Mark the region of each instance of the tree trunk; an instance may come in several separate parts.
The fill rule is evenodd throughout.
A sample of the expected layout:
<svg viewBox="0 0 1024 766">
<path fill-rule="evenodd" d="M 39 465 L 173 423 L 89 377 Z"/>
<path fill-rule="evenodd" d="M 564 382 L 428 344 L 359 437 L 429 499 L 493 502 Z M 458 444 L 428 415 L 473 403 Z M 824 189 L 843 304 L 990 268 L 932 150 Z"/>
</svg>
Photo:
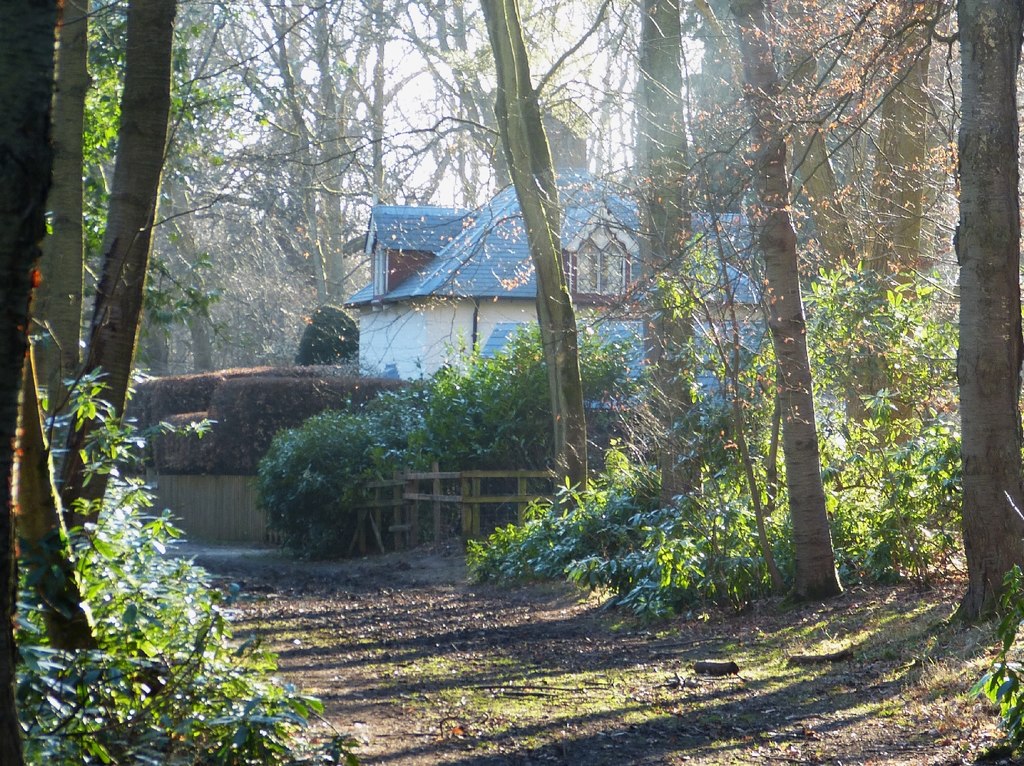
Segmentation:
<svg viewBox="0 0 1024 766">
<path fill-rule="evenodd" d="M 784 131 L 775 111 L 780 87 L 763 0 L 733 0 L 733 9 L 739 23 L 746 96 L 751 111 L 758 201 L 753 217 L 765 263 L 765 306 L 775 351 L 783 428 L 783 450 L 792 524 L 796 569 L 793 595 L 804 600 L 826 598 L 842 592 L 836 571 L 822 481 L 806 335 L 806 327 L 800 291 L 796 238 L 789 211 L 790 197 Z"/>
<path fill-rule="evenodd" d="M 170 327 L 160 322 L 154 321 L 151 316 L 143 335 L 141 366 L 148 367 L 148 374 L 158 377 L 169 375 L 170 347 L 169 339 Z"/>
<path fill-rule="evenodd" d="M 962 103 L 959 139 L 960 220 L 955 241 L 960 268 L 960 313 L 958 366 L 962 427 L 963 489 L 963 526 L 969 581 L 959 614 L 973 620 L 994 609 L 1007 570 L 1024 562 L 1024 522 L 1021 515 L 1024 504 L 1021 475 L 1021 419 L 1019 404 L 1022 345 L 1020 275 L 1019 146 L 1016 81 L 1024 23 L 1021 3 L 1002 0 L 958 0 L 958 13 L 962 59 Z"/>
<path fill-rule="evenodd" d="M 296 144 L 294 151 L 300 159 L 300 177 L 296 197 L 298 204 L 289 204 L 294 211 L 296 230 L 301 232 L 303 256 L 312 263 L 313 276 L 316 287 L 318 305 L 329 301 L 329 265 L 322 238 L 317 213 L 317 184 L 316 171 L 320 161 L 315 152 L 315 137 L 307 119 L 304 95 L 293 70 L 294 60 L 288 45 L 291 23 L 289 19 L 274 15 L 276 37 L 274 51 L 276 55 L 278 69 L 287 97 L 287 105 L 292 121 L 292 130 Z"/>
<path fill-rule="evenodd" d="M 318 166 L 322 166 L 328 180 L 318 182 L 320 203 L 317 207 L 318 222 L 324 242 L 323 246 L 326 263 L 326 295 L 328 303 L 343 302 L 348 294 L 348 277 L 352 269 L 344 245 L 345 238 L 343 232 L 344 212 L 339 194 L 336 190 L 337 180 L 345 174 L 343 148 L 347 140 L 343 129 L 345 114 L 340 108 L 335 77 L 336 68 L 334 56 L 338 49 L 332 44 L 330 24 L 322 22 L 317 30 L 316 52 L 319 75 L 317 96 L 323 124 L 318 126 L 322 144 Z M 195 353 L 195 332 L 193 332 L 193 350 Z"/>
<path fill-rule="evenodd" d="M 193 372 L 199 373 L 211 371 L 215 369 L 213 357 L 213 345 L 210 335 L 209 320 L 204 316 L 191 316 L 188 321 L 188 327 L 190 334 L 193 359 Z"/>
<path fill-rule="evenodd" d="M 684 287 L 679 275 L 685 272 L 686 245 L 689 239 L 689 205 L 686 193 L 686 165 L 687 143 L 682 100 L 682 43 L 679 0 L 643 0 L 638 115 L 638 152 L 643 173 L 641 193 L 644 231 L 641 259 L 650 280 L 664 279 L 669 283 L 650 325 L 650 355 L 660 402 L 660 415 L 666 436 L 659 448 L 662 503 L 671 504 L 677 496 L 690 494 L 700 482 L 700 466 L 686 440 L 679 432 L 680 424 L 692 406 L 690 391 L 693 374 L 687 366 L 686 350 L 693 337 L 693 315 L 674 304 L 675 293 Z"/>
<path fill-rule="evenodd" d="M 375 200 L 384 201 L 385 192 L 384 185 L 385 174 L 384 159 L 385 77 L 384 61 L 387 39 L 384 27 L 384 0 L 373 0 L 372 9 L 376 39 L 372 84 L 372 100 L 370 104 L 372 140 L 371 190 Z"/>
<path fill-rule="evenodd" d="M 833 269 L 854 262 L 856 254 L 850 223 L 822 131 L 815 128 L 797 138 L 792 171 L 800 184 L 800 191 L 806 196 L 827 265 Z"/>
<path fill-rule="evenodd" d="M 79 365 L 82 315 L 84 260 L 83 209 L 83 144 L 85 101 L 89 85 L 87 62 L 88 0 L 66 0 L 57 29 L 58 48 L 55 91 L 53 102 L 52 141 L 54 150 L 53 179 L 48 202 L 52 217 L 52 233 L 43 242 L 43 258 L 40 263 L 41 283 L 36 292 L 33 308 L 35 332 L 43 337 L 36 345 L 39 379 L 47 387 L 50 412 L 57 412 L 64 407 L 66 396 L 63 381 L 77 372 Z"/>
<path fill-rule="evenodd" d="M 558 468 L 572 484 L 584 489 L 587 479 L 587 445 L 585 416 L 578 353 L 576 321 L 563 265 L 560 238 L 560 209 L 550 151 L 543 126 L 536 92 L 533 86 L 516 0 L 483 0 L 482 4 L 495 60 L 497 75 L 496 118 L 522 213 L 536 273 L 538 318 L 547 370 Z"/>
<path fill-rule="evenodd" d="M 102 371 L 107 388 L 103 394 L 120 416 L 123 411 L 138 338 L 144 288 L 165 152 L 170 101 L 171 55 L 176 0 L 134 0 L 129 4 L 124 89 L 122 100 L 117 153 L 103 251 L 104 261 L 98 286 L 84 369 L 86 373 Z M 63 473 L 62 496 L 63 506 L 76 514 L 75 500 L 96 501 L 104 496 L 106 476 L 95 476 L 86 486 L 82 453 L 94 428 L 90 423 L 70 433 Z"/>
<path fill-rule="evenodd" d="M 17 590 L 12 484 L 15 456 L 14 445 L 18 412 L 18 396 L 27 343 L 28 308 L 33 278 L 33 267 L 40 253 L 39 244 L 45 233 L 45 214 L 52 159 L 48 135 L 53 81 L 54 31 L 57 14 L 56 3 L 46 0 L 12 0 L 0 6 L 0 132 L 0 306 L 4 307 L 0 315 L 0 762 L 6 766 L 20 766 L 24 763 L 15 697 L 17 651 L 13 629 Z"/>
<path fill-rule="evenodd" d="M 90 649 L 97 647 L 90 615 L 83 601 L 68 542 L 59 503 L 59 496 L 53 482 L 53 467 L 50 450 L 44 435 L 39 403 L 36 393 L 38 385 L 33 362 L 34 352 L 30 351 L 26 361 L 21 397 L 19 437 L 17 443 L 19 458 L 13 482 L 16 512 L 16 528 L 21 564 L 27 570 L 41 604 L 46 632 L 52 647 L 63 650 Z"/>
<path fill-rule="evenodd" d="M 926 261 L 922 253 L 922 228 L 928 183 L 926 178 L 928 137 L 927 132 L 928 99 L 927 94 L 928 73 L 930 62 L 930 45 L 923 25 L 911 41 L 919 50 L 914 52 L 914 59 L 902 78 L 888 95 L 882 107 L 878 143 L 872 185 L 872 196 L 878 223 L 871 238 L 869 266 L 880 274 L 903 273 L 922 266 Z"/>
</svg>

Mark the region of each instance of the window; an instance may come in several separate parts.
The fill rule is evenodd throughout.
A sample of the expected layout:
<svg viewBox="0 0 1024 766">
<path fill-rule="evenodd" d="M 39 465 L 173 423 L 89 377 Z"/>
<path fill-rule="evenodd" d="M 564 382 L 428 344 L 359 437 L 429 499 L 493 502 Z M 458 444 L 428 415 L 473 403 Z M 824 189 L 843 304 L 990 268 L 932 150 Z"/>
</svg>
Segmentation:
<svg viewBox="0 0 1024 766">
<path fill-rule="evenodd" d="M 576 292 L 583 294 L 608 295 L 619 295 L 625 293 L 626 279 L 626 251 L 618 242 L 610 241 L 602 248 L 598 248 L 592 241 L 586 241 L 577 252 L 576 285 Z"/>
</svg>

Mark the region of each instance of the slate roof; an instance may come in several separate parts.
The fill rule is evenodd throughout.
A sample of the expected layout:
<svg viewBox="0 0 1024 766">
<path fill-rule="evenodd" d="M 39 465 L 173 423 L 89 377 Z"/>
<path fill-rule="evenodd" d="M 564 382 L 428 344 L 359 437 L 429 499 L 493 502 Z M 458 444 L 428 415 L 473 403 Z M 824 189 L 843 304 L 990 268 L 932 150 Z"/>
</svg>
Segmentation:
<svg viewBox="0 0 1024 766">
<path fill-rule="evenodd" d="M 536 281 L 515 189 L 510 185 L 476 211 L 437 207 L 374 206 L 366 248 L 369 253 L 375 241 L 391 249 L 422 250 L 437 255 L 385 296 L 374 296 L 372 283 L 354 294 L 347 303 L 356 307 L 374 301 L 393 302 L 426 297 L 535 299 Z M 562 208 L 562 248 L 573 246 L 594 224 L 623 232 L 629 240 L 640 227 L 637 203 L 584 171 L 562 171 L 557 180 Z M 731 263 L 751 261 L 751 233 L 744 216 L 734 213 L 713 215 L 697 213 L 691 218 L 694 234 L 705 234 L 708 247 L 721 247 L 725 256 L 713 290 L 720 293 L 723 287 L 738 303 L 757 304 L 759 297 L 756 282 Z"/>
<path fill-rule="evenodd" d="M 754 265 L 752 232 L 745 216 L 738 213 L 692 213 L 691 218 L 691 230 L 695 236 L 703 236 L 703 244 L 712 251 L 718 272 L 714 291 L 720 293 L 723 289 L 726 294 L 719 297 L 741 304 L 751 305 L 759 303 L 761 296 L 757 282 L 753 277 Z M 745 264 L 742 270 L 737 263 Z"/>
<path fill-rule="evenodd" d="M 472 214 L 463 213 L 444 225 L 448 233 L 458 224 L 459 230 L 448 244 L 437 251 L 437 257 L 393 290 L 380 297 L 384 302 L 431 296 L 474 298 L 511 298 L 534 299 L 536 295 L 536 281 L 515 189 L 510 185 Z M 635 231 L 639 224 L 636 204 L 583 171 L 563 171 L 557 180 L 562 208 L 562 247 L 574 241 L 591 225 L 600 224 L 627 232 Z M 349 305 L 365 304 L 374 298 L 371 284 L 350 297 Z M 378 235 L 378 241 L 387 244 L 387 236 Z"/>
<path fill-rule="evenodd" d="M 433 206 L 385 205 L 375 205 L 372 211 L 367 240 L 367 252 L 372 251 L 375 241 L 392 250 L 422 251 L 436 254 L 454 239 L 468 222 L 469 211 L 458 208 Z"/>
</svg>

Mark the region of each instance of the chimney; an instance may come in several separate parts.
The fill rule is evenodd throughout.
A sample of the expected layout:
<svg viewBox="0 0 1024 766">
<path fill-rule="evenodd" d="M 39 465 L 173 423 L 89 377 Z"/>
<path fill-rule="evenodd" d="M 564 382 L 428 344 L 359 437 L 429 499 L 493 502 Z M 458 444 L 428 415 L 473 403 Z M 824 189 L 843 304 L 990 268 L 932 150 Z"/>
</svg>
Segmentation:
<svg viewBox="0 0 1024 766">
<path fill-rule="evenodd" d="M 587 142 L 586 138 L 580 136 L 563 120 L 548 113 L 543 120 L 552 156 L 554 170 L 588 170 Z"/>
</svg>

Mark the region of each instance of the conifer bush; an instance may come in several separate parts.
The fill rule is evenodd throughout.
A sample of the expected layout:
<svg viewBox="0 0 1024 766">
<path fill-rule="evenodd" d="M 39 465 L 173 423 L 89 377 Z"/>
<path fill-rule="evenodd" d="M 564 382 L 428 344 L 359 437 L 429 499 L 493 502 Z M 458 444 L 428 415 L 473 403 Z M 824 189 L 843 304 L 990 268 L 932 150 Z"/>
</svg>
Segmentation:
<svg viewBox="0 0 1024 766">
<path fill-rule="evenodd" d="M 316 308 L 303 332 L 294 364 L 302 366 L 317 365 L 336 365 L 358 361 L 359 353 L 359 334 L 357 322 L 344 309 L 331 305 L 326 305 Z"/>
</svg>

